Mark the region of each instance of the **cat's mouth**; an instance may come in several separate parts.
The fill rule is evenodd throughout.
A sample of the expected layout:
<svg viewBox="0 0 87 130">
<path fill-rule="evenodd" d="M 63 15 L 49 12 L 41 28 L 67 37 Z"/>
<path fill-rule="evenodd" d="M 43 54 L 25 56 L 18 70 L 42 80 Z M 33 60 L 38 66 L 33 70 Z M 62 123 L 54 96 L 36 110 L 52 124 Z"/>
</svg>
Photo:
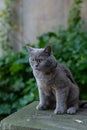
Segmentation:
<svg viewBox="0 0 87 130">
<path fill-rule="evenodd" d="M 36 70 L 40 71 L 41 69 L 39 67 L 35 67 Z"/>
</svg>

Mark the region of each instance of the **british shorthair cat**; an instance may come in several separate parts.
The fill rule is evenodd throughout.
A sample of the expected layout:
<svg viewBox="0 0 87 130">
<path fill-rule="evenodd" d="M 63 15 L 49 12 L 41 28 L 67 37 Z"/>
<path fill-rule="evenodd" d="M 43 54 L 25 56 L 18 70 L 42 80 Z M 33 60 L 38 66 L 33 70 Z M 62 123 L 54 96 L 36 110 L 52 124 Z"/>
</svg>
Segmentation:
<svg viewBox="0 0 87 130">
<path fill-rule="evenodd" d="M 40 101 L 37 107 L 35 107 L 39 110 L 54 109 L 55 109 L 54 112 L 56 114 L 61 114 L 65 113 L 72 114 L 76 113 L 79 107 L 79 89 L 76 83 L 73 78 L 71 71 L 65 66 L 59 63 L 57 63 L 57 61 L 52 52 L 50 46 L 45 47 L 47 48 L 43 48 L 41 49 L 29 47 L 29 51 L 30 55 L 29 60 L 31 66 L 38 86 L 39 96 Z"/>
</svg>

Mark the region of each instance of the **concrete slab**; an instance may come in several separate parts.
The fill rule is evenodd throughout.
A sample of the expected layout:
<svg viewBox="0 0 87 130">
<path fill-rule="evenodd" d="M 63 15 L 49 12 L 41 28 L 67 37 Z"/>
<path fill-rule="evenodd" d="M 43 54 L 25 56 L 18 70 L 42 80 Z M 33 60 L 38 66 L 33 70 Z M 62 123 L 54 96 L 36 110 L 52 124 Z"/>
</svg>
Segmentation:
<svg viewBox="0 0 87 130">
<path fill-rule="evenodd" d="M 36 110 L 36 106 L 38 103 L 39 102 L 34 102 L 29 105 L 23 108 L 17 112 L 9 116 L 1 121 L 0 124 L 1 130 L 87 130 L 87 109 L 82 109 L 75 115 L 70 115 L 66 114 L 62 115 L 55 115 L 52 110 L 50 110 L 40 111 Z"/>
</svg>

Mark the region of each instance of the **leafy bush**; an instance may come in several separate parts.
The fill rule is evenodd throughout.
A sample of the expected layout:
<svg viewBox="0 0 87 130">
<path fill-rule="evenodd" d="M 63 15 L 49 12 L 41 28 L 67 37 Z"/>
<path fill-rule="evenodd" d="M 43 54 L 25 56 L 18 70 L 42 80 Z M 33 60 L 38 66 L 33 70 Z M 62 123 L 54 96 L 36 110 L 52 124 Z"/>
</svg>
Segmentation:
<svg viewBox="0 0 87 130">
<path fill-rule="evenodd" d="M 28 59 L 28 55 L 29 55 L 25 48 L 23 51 L 17 53 L 13 52 L 7 55 L 0 58 L 0 115 L 7 115 L 13 112 L 18 110 L 18 109 L 31 102 L 34 100 L 37 100 L 38 96 L 37 90 L 36 88 L 36 84 L 34 78 L 33 79 L 31 68 L 29 66 Z"/>
</svg>

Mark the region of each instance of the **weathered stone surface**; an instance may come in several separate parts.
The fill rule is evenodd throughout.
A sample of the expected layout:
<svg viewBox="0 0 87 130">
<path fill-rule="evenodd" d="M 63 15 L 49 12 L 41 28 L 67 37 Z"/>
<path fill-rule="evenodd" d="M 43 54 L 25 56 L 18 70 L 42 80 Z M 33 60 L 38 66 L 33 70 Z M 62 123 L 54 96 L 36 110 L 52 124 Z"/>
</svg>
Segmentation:
<svg viewBox="0 0 87 130">
<path fill-rule="evenodd" d="M 87 109 L 82 109 L 75 115 L 70 115 L 66 114 L 62 115 L 55 115 L 52 110 L 46 111 L 39 111 L 35 109 L 37 108 L 35 108 L 37 104 L 37 102 L 35 102 L 27 106 L 15 113 L 9 116 L 3 120 L 2 120 L 0 124 L 1 130 L 87 130 Z"/>
</svg>

